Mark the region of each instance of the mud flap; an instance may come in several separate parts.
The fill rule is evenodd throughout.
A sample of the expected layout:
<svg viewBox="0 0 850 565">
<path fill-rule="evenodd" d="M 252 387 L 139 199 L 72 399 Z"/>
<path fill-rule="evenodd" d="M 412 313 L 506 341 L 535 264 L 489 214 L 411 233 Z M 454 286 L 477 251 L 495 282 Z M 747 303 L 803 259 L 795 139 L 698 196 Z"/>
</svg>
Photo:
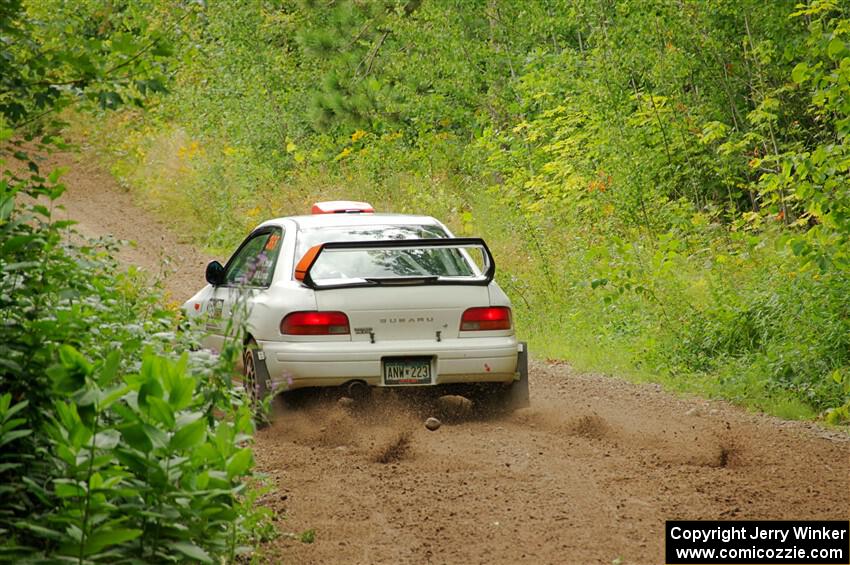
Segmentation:
<svg viewBox="0 0 850 565">
<path fill-rule="evenodd" d="M 507 400 L 508 406 L 512 409 L 522 408 L 530 406 L 529 376 L 528 361 L 528 348 L 526 342 L 519 342 L 519 348 L 517 360 L 517 366 L 515 379 L 510 388 Z"/>
</svg>

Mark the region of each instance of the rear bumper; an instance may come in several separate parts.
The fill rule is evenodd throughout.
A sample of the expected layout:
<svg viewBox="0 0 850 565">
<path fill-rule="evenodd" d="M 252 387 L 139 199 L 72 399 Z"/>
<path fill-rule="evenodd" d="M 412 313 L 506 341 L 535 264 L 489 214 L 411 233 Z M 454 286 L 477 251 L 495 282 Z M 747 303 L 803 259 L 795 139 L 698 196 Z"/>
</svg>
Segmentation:
<svg viewBox="0 0 850 565">
<path fill-rule="evenodd" d="M 415 340 L 369 344 L 362 342 L 292 342 L 262 341 L 258 344 L 264 355 L 270 377 L 276 389 L 281 390 L 309 387 L 329 387 L 341 385 L 352 380 L 361 380 L 372 386 L 384 386 L 382 375 L 382 359 L 386 357 L 415 356 L 431 356 L 434 360 L 432 367 L 432 385 L 487 382 L 511 382 L 515 377 L 517 366 L 518 343 L 515 336 L 498 337 L 460 338 L 437 342 L 433 340 Z"/>
</svg>

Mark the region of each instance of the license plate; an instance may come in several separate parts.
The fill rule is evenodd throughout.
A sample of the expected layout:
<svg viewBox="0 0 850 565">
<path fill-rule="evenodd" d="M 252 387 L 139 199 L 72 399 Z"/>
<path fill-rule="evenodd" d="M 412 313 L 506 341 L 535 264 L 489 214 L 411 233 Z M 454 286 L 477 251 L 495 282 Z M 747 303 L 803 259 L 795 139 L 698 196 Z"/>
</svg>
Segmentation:
<svg viewBox="0 0 850 565">
<path fill-rule="evenodd" d="M 385 385 L 416 385 L 431 384 L 431 357 L 415 357 L 413 358 L 387 358 L 383 360 L 383 376 Z"/>
</svg>

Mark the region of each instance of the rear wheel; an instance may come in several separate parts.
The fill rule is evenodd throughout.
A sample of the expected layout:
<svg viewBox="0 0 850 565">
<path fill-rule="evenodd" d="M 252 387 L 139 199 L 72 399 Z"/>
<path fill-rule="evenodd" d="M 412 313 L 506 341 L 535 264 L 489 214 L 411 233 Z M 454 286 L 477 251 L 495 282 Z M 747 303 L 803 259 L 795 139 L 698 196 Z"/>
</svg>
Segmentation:
<svg viewBox="0 0 850 565">
<path fill-rule="evenodd" d="M 241 377 L 241 384 L 251 408 L 258 419 L 264 419 L 262 404 L 269 393 L 268 382 L 268 375 L 262 353 L 255 340 L 249 339 L 243 352 L 243 365 Z"/>
</svg>

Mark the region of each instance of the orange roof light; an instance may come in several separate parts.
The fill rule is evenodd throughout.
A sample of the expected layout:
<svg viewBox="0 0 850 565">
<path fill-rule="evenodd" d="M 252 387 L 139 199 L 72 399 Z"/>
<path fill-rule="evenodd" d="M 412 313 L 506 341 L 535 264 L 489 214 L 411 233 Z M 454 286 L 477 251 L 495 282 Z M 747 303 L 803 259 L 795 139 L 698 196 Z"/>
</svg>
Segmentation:
<svg viewBox="0 0 850 565">
<path fill-rule="evenodd" d="M 326 201 L 313 204 L 312 209 L 312 214 L 347 213 L 373 213 L 374 209 L 371 204 L 365 202 L 347 201 Z"/>
</svg>

